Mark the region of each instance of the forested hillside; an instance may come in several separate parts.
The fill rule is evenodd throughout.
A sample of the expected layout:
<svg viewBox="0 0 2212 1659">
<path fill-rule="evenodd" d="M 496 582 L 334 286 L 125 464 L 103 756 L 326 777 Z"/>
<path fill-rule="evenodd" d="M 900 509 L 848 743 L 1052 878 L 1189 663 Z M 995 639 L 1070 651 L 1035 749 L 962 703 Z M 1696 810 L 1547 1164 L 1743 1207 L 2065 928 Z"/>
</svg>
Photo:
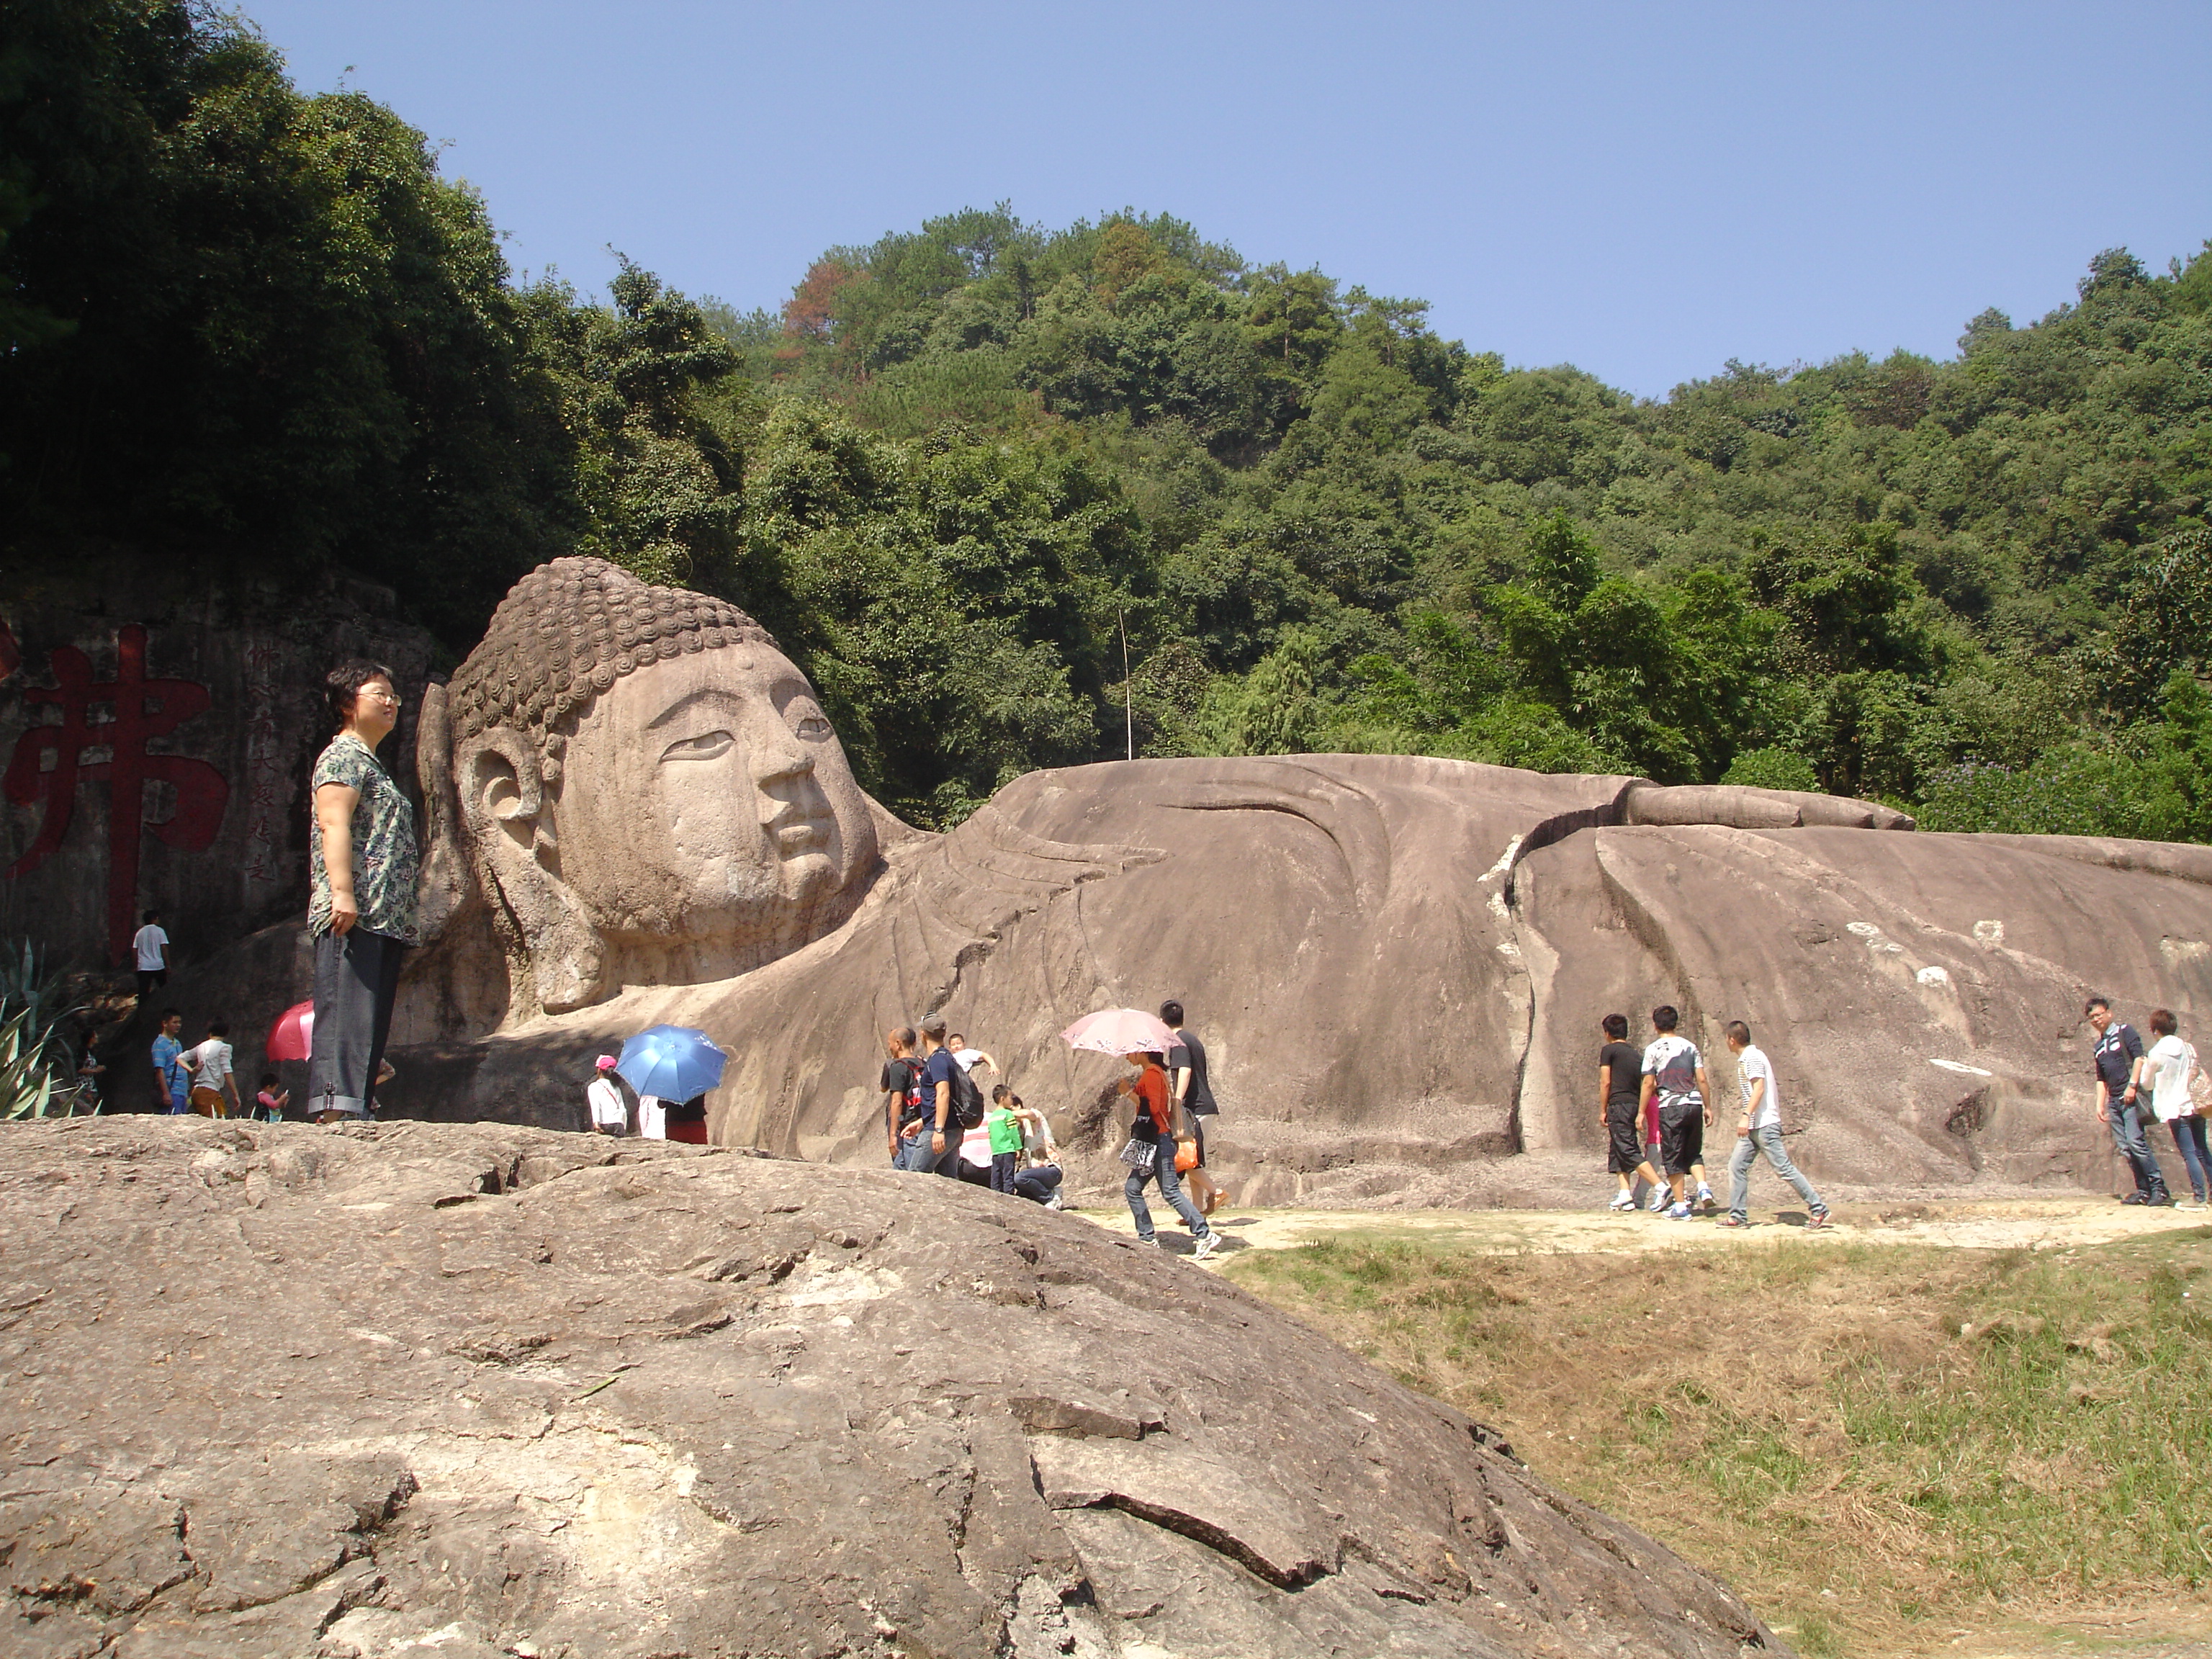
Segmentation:
<svg viewBox="0 0 2212 1659">
<path fill-rule="evenodd" d="M 1784 371 L 1739 365 L 1649 403 L 1568 367 L 1517 370 L 1429 328 L 1424 304 L 1243 258 L 1173 218 L 1124 212 L 1054 232 L 1000 205 L 823 254 L 774 313 L 687 299 L 628 266 L 603 305 L 556 284 L 513 285 L 481 202 L 440 177 L 420 135 L 362 95 L 296 94 L 265 46 L 210 11 L 149 0 L 16 0 L 20 41 L 0 68 L 0 515 L 11 584 L 52 561 L 122 545 L 285 581 L 349 567 L 388 580 L 458 653 L 514 574 L 574 549 L 732 596 L 766 621 L 820 685 L 865 781 L 905 816 L 943 824 L 1023 769 L 1121 753 L 1125 693 L 1143 754 L 1373 749 L 1879 794 L 1940 825 L 2212 838 L 2212 250 L 2158 274 L 2118 249 L 2092 261 L 2074 299 L 2026 327 L 1990 311 L 1967 323 L 1954 361 L 1856 356 Z"/>
</svg>

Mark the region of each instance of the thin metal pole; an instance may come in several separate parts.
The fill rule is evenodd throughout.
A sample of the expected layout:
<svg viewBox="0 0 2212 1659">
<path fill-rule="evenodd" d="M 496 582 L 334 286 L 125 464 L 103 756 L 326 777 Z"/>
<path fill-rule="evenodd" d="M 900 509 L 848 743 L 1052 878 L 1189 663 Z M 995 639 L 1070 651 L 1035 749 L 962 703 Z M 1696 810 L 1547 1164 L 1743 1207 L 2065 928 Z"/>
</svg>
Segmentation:
<svg viewBox="0 0 2212 1659">
<path fill-rule="evenodd" d="M 1117 608 L 1117 624 L 1121 635 L 1121 652 L 1124 659 L 1125 690 L 1125 758 L 1133 761 L 1133 693 L 1126 629 L 1126 610 Z"/>
</svg>

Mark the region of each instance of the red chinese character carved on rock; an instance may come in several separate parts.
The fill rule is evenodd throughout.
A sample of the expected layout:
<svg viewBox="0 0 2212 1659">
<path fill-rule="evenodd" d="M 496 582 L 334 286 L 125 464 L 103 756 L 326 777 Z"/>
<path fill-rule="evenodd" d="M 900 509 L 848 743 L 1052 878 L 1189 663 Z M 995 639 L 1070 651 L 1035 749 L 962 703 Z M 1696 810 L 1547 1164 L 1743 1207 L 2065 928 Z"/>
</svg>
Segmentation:
<svg viewBox="0 0 2212 1659">
<path fill-rule="evenodd" d="M 208 709 L 212 697 L 206 687 L 187 681 L 145 678 L 145 628 L 134 624 L 118 630 L 118 677 L 111 683 L 94 683 L 89 658 L 72 647 L 57 647 L 51 659 L 56 689 L 25 688 L 26 703 L 58 707 L 61 722 L 30 726 L 18 739 L 0 787 L 16 805 L 45 805 L 38 834 L 26 851 L 0 878 L 13 878 L 33 872 L 58 849 L 72 820 L 78 783 L 105 781 L 109 786 L 111 810 L 107 911 L 111 949 L 119 958 L 134 933 L 142 833 L 149 829 L 161 842 L 184 852 L 203 852 L 214 842 L 230 792 L 222 774 L 204 760 L 148 752 L 148 740 L 167 736 L 185 720 Z M 145 787 L 161 781 L 175 790 L 175 811 L 161 823 L 148 821 Z"/>
</svg>

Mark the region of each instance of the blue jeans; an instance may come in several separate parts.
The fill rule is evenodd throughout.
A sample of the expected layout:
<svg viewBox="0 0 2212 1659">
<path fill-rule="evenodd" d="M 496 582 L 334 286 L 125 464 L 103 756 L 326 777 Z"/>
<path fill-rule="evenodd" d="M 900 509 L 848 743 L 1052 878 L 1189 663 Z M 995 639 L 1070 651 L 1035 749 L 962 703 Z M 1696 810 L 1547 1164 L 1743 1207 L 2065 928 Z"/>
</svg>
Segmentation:
<svg viewBox="0 0 2212 1659">
<path fill-rule="evenodd" d="M 2166 1190 L 2162 1172 L 2148 1145 L 2142 1126 L 2143 1104 L 2114 1097 L 2107 1103 L 2109 1124 L 2117 1149 L 2134 1172 L 2138 1191 L 2148 1196 L 2163 1195 Z"/>
<path fill-rule="evenodd" d="M 2208 1150 L 2205 1117 L 2194 1113 L 2170 1120 L 2167 1124 L 2188 1174 L 2195 1200 L 2204 1202 L 2212 1189 L 2212 1150 Z"/>
<path fill-rule="evenodd" d="M 1820 1213 L 1827 1207 L 1808 1179 L 1797 1170 L 1785 1149 L 1779 1127 L 1771 1124 L 1754 1128 L 1749 1135 L 1738 1137 L 1729 1167 L 1731 1184 L 1730 1214 L 1740 1222 L 1747 1219 L 1750 1169 L 1757 1158 L 1764 1154 L 1776 1175 L 1792 1185 L 1813 1212 Z"/>
<path fill-rule="evenodd" d="M 953 1164 L 957 1156 L 957 1136 L 948 1132 L 946 1151 L 941 1155 L 933 1151 L 933 1130 L 925 1128 L 910 1139 L 902 1137 L 896 1168 L 908 1171 L 936 1173 L 949 1176 L 954 1173 Z"/>
<path fill-rule="evenodd" d="M 1171 1206 L 1195 1238 L 1204 1238 L 1211 1231 L 1204 1217 L 1183 1193 L 1181 1180 L 1174 1168 L 1175 1146 L 1171 1139 L 1160 1141 L 1153 1168 L 1148 1171 L 1132 1170 L 1125 1181 L 1124 1192 L 1136 1224 L 1139 1239 L 1150 1243 L 1154 1237 L 1154 1223 L 1144 1195 L 1144 1187 L 1157 1178 L 1162 1197 Z"/>
</svg>

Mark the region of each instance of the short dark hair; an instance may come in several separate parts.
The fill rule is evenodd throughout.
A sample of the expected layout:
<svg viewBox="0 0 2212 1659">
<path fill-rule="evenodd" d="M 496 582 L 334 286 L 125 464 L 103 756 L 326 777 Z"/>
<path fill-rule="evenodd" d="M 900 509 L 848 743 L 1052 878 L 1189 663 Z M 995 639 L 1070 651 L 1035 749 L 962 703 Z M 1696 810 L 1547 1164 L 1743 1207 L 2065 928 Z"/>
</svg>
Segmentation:
<svg viewBox="0 0 2212 1659">
<path fill-rule="evenodd" d="M 261 1074 L 258 1086 L 263 1089 L 266 1089 L 280 1081 L 277 1073 L 271 1072 L 265 1072 Z"/>
<path fill-rule="evenodd" d="M 1615 1041 L 1625 1041 L 1627 1036 L 1628 1024 L 1626 1015 L 1613 1013 L 1603 1017 L 1602 1028 L 1607 1038 Z"/>
<path fill-rule="evenodd" d="M 165 1024 L 172 1018 L 182 1019 L 182 1011 L 174 1007 L 167 1007 L 161 1012 L 157 1023 Z"/>
<path fill-rule="evenodd" d="M 148 908 L 142 914 L 142 923 L 148 925 L 153 924 L 157 918 L 158 911 L 153 908 Z"/>
<path fill-rule="evenodd" d="M 1727 1039 L 1748 1046 L 1751 1042 L 1751 1032 L 1747 1024 L 1741 1020 L 1729 1021 L 1724 1029 L 1724 1034 Z"/>
<path fill-rule="evenodd" d="M 1179 1001 L 1171 1000 L 1162 1003 L 1159 1012 L 1159 1018 L 1165 1023 L 1172 1026 L 1181 1026 L 1184 1021 L 1185 1016 L 1182 1006 Z"/>
<path fill-rule="evenodd" d="M 947 1039 L 948 1042 L 957 1042 L 964 1044 L 966 1038 L 964 1033 L 951 1033 Z"/>
<path fill-rule="evenodd" d="M 2090 996 L 2083 1005 L 2084 1017 L 2097 1009 L 2103 1008 L 2109 1012 L 2112 1006 L 2107 997 L 2100 994 Z"/>
<path fill-rule="evenodd" d="M 2177 1020 L 2172 1012 L 2165 1008 L 2158 1008 L 2152 1012 L 2148 1019 L 2150 1028 L 2154 1035 L 2161 1036 L 2172 1035 L 2177 1030 Z"/>
<path fill-rule="evenodd" d="M 945 1040 L 947 1030 L 946 1021 L 940 1016 L 931 1016 L 922 1021 L 920 1027 L 921 1034 L 941 1046 Z"/>
<path fill-rule="evenodd" d="M 352 716 L 357 692 L 368 681 L 380 677 L 397 686 L 397 678 L 388 666 L 369 659 L 356 657 L 343 660 L 331 670 L 325 678 L 325 695 L 335 726 L 343 727 Z"/>
<path fill-rule="evenodd" d="M 890 1035 L 901 1046 L 910 1048 L 915 1046 L 918 1037 L 915 1031 L 911 1026 L 902 1026 L 894 1030 Z"/>
<path fill-rule="evenodd" d="M 994 1103 L 1006 1099 L 1010 1097 L 1012 1092 L 1009 1085 L 1000 1083 L 994 1086 L 991 1097 Z"/>
<path fill-rule="evenodd" d="M 1656 1030 L 1662 1033 L 1674 1032 L 1679 1025 L 1680 1017 L 1677 1009 L 1670 1005 L 1661 1005 L 1651 1011 L 1651 1021 Z"/>
<path fill-rule="evenodd" d="M 229 1033 L 229 1027 L 226 1020 L 217 1019 L 210 1023 L 207 1028 L 210 1036 L 217 1038 L 227 1038 Z"/>
</svg>

